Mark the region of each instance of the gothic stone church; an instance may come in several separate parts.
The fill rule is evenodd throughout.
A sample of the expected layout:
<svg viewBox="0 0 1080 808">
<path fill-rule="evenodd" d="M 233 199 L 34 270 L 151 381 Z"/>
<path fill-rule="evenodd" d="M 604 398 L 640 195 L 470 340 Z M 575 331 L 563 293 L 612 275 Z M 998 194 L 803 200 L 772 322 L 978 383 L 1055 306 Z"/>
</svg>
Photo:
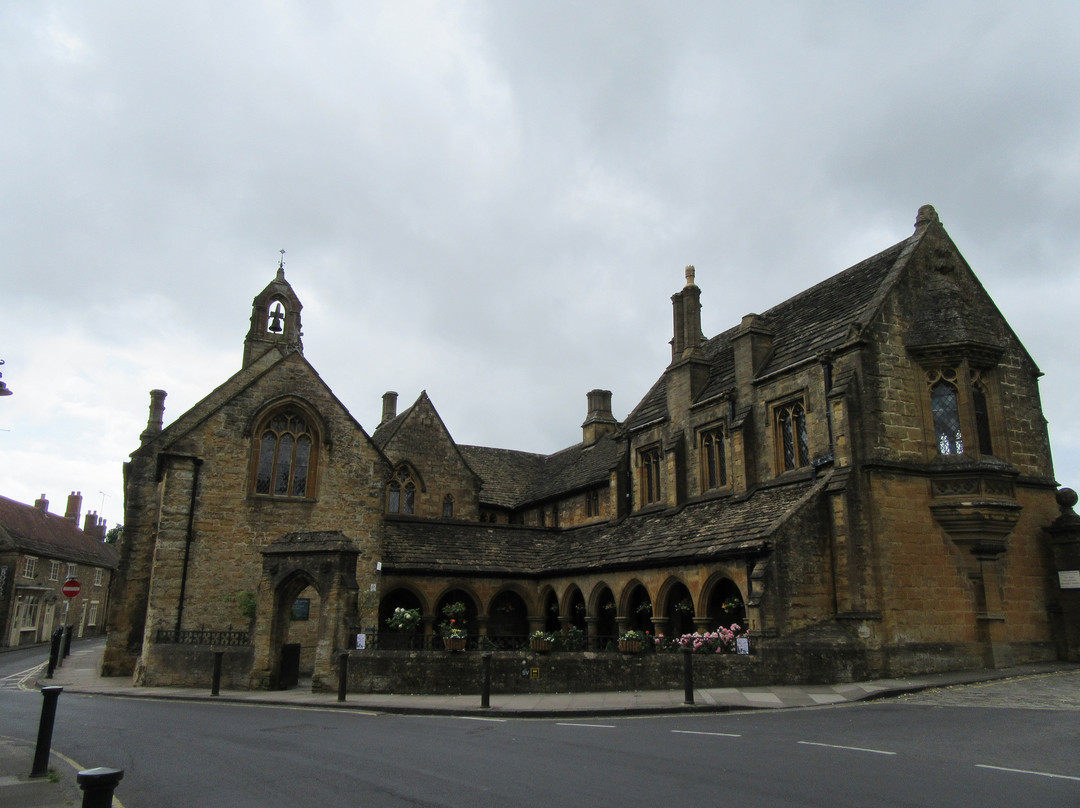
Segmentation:
<svg viewBox="0 0 1080 808">
<path fill-rule="evenodd" d="M 692 267 L 675 295 L 671 362 L 623 421 L 614 417 L 609 391 L 590 391 L 580 442 L 552 455 L 457 444 L 426 393 L 399 413 L 395 393 L 385 394 L 381 421 L 372 432 L 355 419 L 302 353 L 300 301 L 279 267 L 276 278 L 255 298 L 240 370 L 163 429 L 164 391 L 152 391 L 149 423 L 125 468 L 125 538 L 113 597 L 104 673 L 131 674 L 146 684 L 205 683 L 211 649 L 226 649 L 226 682 L 251 687 L 277 687 L 290 664 L 320 687 L 334 687 L 337 655 L 363 636 L 367 656 L 392 655 L 386 619 L 398 605 L 421 611 L 410 658 L 432 655 L 444 604 L 463 602 L 470 646 L 519 647 L 532 630 L 574 632 L 593 652 L 630 627 L 670 636 L 739 622 L 750 631 L 749 669 L 760 664 L 758 680 L 847 679 L 1047 660 L 1067 654 L 1061 599 L 1046 531 L 1060 513 L 1037 381 L 1040 372 L 940 223 L 932 206 L 919 210 L 914 235 L 710 339 L 701 333 L 699 290 Z M 283 662 L 288 647 L 299 648 L 300 661 Z"/>
</svg>

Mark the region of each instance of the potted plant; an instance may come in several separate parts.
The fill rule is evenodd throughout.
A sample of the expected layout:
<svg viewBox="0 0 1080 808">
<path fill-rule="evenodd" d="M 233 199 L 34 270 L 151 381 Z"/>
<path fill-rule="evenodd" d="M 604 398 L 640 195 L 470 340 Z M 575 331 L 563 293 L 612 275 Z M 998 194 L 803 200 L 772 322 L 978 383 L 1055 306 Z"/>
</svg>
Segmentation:
<svg viewBox="0 0 1080 808">
<path fill-rule="evenodd" d="M 402 607 L 396 607 L 393 613 L 386 621 L 386 625 L 392 630 L 402 632 L 412 632 L 416 630 L 421 622 L 421 614 L 418 608 L 407 609 Z"/>
<path fill-rule="evenodd" d="M 462 651 L 465 647 L 467 636 L 465 629 L 465 603 L 457 601 L 445 605 L 442 611 L 445 619 L 440 625 L 440 632 L 443 639 L 444 648 L 449 651 Z"/>
<path fill-rule="evenodd" d="M 638 653 L 642 650 L 645 637 L 642 631 L 630 629 L 619 636 L 619 650 L 624 653 Z"/>
<path fill-rule="evenodd" d="M 550 652 L 556 637 L 553 633 L 538 630 L 529 635 L 530 649 L 535 652 L 542 653 Z"/>
</svg>

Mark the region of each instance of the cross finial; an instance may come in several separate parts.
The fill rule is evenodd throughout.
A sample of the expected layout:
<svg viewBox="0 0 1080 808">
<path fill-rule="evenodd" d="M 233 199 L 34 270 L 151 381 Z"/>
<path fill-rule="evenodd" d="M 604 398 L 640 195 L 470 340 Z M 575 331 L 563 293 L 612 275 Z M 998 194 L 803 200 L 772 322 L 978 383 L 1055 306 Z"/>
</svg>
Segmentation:
<svg viewBox="0 0 1080 808">
<path fill-rule="evenodd" d="M 279 261 L 279 265 L 277 275 L 278 280 L 284 280 L 284 257 L 286 253 L 285 249 L 281 249 L 280 252 L 281 257 Z"/>
</svg>

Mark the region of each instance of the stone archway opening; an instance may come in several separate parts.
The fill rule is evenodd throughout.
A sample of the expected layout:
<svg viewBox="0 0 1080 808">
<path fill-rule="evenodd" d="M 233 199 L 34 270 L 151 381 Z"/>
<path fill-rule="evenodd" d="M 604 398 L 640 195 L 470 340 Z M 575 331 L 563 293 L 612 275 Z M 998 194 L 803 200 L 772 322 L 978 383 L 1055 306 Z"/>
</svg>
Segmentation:
<svg viewBox="0 0 1080 808">
<path fill-rule="evenodd" d="M 628 599 L 628 609 L 629 627 L 632 629 L 653 634 L 654 628 L 652 619 L 653 615 L 653 606 L 651 598 L 646 588 L 641 584 L 637 584 L 632 591 Z"/>
<path fill-rule="evenodd" d="M 707 613 L 710 619 L 710 630 L 719 627 L 729 628 L 732 624 L 736 624 L 745 629 L 747 626 L 745 601 L 739 588 L 732 579 L 724 578 L 716 583 L 710 594 Z"/>
<path fill-rule="evenodd" d="M 557 596 L 553 590 L 549 590 L 544 601 L 544 631 L 550 633 L 557 633 L 561 630 L 561 626 L 559 618 L 559 605 Z"/>
<path fill-rule="evenodd" d="M 321 634 L 322 600 L 314 580 L 306 573 L 300 572 L 288 578 L 279 585 L 275 593 L 271 652 L 274 665 L 275 689 L 290 689 L 298 686 L 302 680 L 310 680 L 314 671 L 318 642 Z"/>
<path fill-rule="evenodd" d="M 617 605 L 612 591 L 606 585 L 600 591 L 596 599 L 597 618 L 596 627 L 596 644 L 597 650 L 613 647 L 618 638 Z"/>
<path fill-rule="evenodd" d="M 693 599 L 688 589 L 683 583 L 679 582 L 670 587 L 665 604 L 665 613 L 669 620 L 668 629 L 670 637 L 677 638 L 686 634 L 694 633 L 696 629 L 694 622 L 695 612 Z"/>
<path fill-rule="evenodd" d="M 424 616 L 421 601 L 416 594 L 406 588 L 396 588 L 387 593 L 380 601 L 377 633 L 379 650 L 417 650 L 422 647 L 424 634 L 423 621 Z M 415 610 L 421 618 L 412 628 L 404 627 L 394 628 L 389 624 L 395 612 L 398 608 L 409 611 Z"/>
<path fill-rule="evenodd" d="M 487 636 L 491 643 L 500 650 L 515 650 L 520 648 L 527 642 L 528 632 L 528 615 L 526 606 L 522 597 L 512 590 L 505 590 L 497 595 L 491 602 L 489 611 Z"/>
<path fill-rule="evenodd" d="M 467 637 L 467 642 L 470 647 L 475 647 L 479 631 L 478 611 L 476 603 L 470 594 L 461 589 L 454 589 L 447 592 L 438 600 L 434 616 L 436 623 L 435 631 L 438 638 L 445 636 L 447 629 L 453 627 L 464 631 Z M 461 618 L 454 618 L 446 616 L 446 607 L 461 603 L 464 608 Z"/>
</svg>

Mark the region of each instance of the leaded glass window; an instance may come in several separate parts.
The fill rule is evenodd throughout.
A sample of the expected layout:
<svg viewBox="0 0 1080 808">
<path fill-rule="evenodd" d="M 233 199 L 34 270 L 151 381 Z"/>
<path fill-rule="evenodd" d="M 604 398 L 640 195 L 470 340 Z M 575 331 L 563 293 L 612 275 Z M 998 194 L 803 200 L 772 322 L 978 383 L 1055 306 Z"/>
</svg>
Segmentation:
<svg viewBox="0 0 1080 808">
<path fill-rule="evenodd" d="M 955 385 L 945 379 L 941 379 L 930 387 L 933 419 L 939 454 L 944 456 L 963 454 L 964 448 L 959 412 L 957 389 Z"/>
<path fill-rule="evenodd" d="M 702 489 L 709 490 L 727 486 L 726 471 L 726 460 L 724 446 L 723 433 L 719 428 L 702 433 L 701 439 L 701 454 L 703 475 L 702 480 Z"/>
<path fill-rule="evenodd" d="M 283 411 L 274 415 L 264 428 L 260 437 L 255 489 L 255 493 L 283 497 L 295 497 L 302 498 L 308 496 L 314 443 L 312 432 L 304 416 L 294 411 Z"/>
<path fill-rule="evenodd" d="M 387 509 L 389 513 L 413 514 L 415 510 L 415 496 L 416 488 L 408 468 L 401 468 L 390 483 L 388 489 Z"/>
<path fill-rule="evenodd" d="M 785 470 L 790 470 L 804 466 L 809 463 L 809 449 L 805 410 L 801 402 L 793 402 L 777 408 L 776 413 L 776 422 L 780 440 L 783 466 Z"/>
</svg>

